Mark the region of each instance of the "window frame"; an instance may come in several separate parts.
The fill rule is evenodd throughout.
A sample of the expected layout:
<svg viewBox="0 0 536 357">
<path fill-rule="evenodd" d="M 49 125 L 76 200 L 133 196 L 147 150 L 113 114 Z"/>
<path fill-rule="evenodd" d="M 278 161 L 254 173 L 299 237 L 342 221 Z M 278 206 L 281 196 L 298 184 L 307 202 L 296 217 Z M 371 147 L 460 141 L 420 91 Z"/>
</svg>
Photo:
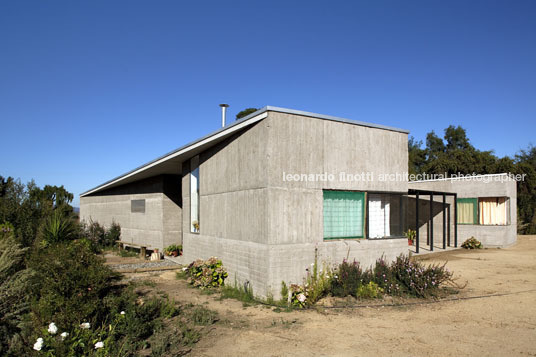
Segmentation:
<svg viewBox="0 0 536 357">
<path fill-rule="evenodd" d="M 322 216 L 323 228 L 322 230 L 323 240 L 328 241 L 336 240 L 359 239 L 366 239 L 366 203 L 367 197 L 366 192 L 362 191 L 343 190 L 339 190 L 323 189 L 322 192 L 323 196 L 322 205 Z M 329 192 L 350 193 L 362 196 L 361 205 L 362 219 L 362 223 L 361 236 L 355 236 L 333 237 L 325 237 L 325 214 L 324 205 L 325 195 Z"/>
<path fill-rule="evenodd" d="M 479 201 L 479 197 L 471 197 L 467 198 L 457 198 L 456 203 L 457 206 L 459 202 L 460 203 L 467 203 L 472 202 L 473 204 L 473 223 L 463 223 L 459 222 L 458 217 L 456 217 L 458 226 L 459 225 L 480 225 L 479 222 L 479 211 L 478 207 Z M 456 208 L 457 216 L 459 212 L 459 210 L 458 205 Z"/>
<path fill-rule="evenodd" d="M 378 240 L 397 239 L 406 238 L 403 232 L 407 229 L 407 197 L 407 192 L 390 191 L 366 191 L 366 220 L 365 224 L 366 230 L 366 239 L 371 240 Z M 400 211 L 397 213 L 401 222 L 402 230 L 402 235 L 392 235 L 381 237 L 370 237 L 369 230 L 370 232 L 370 216 L 369 195 L 382 195 L 399 196 Z M 403 209 L 405 204 L 405 210 Z M 390 211 L 390 216 L 392 213 Z M 405 197 L 406 201 L 404 202 Z"/>
<path fill-rule="evenodd" d="M 136 213 L 138 213 L 145 214 L 146 210 L 146 200 L 144 199 L 131 199 L 131 214 Z M 143 202 L 143 207 L 141 208 L 135 208 L 136 205 L 141 202 Z M 136 201 L 136 204 L 135 203 Z"/>
<path fill-rule="evenodd" d="M 511 225 L 510 204 L 510 197 L 506 196 L 486 196 L 484 197 L 478 197 L 477 200 L 478 215 L 477 219 L 478 221 L 478 225 L 491 227 L 492 226 L 500 226 L 498 227 Z M 504 224 L 486 224 L 480 223 L 480 200 L 483 199 L 497 199 L 500 198 L 504 198 L 505 200 L 505 206 L 506 213 L 505 211 L 506 223 Z"/>
<path fill-rule="evenodd" d="M 196 234 L 200 234 L 200 174 L 199 155 L 190 158 L 189 188 L 190 196 L 190 215 L 189 219 L 190 233 Z M 194 220 L 193 212 L 192 185 L 194 175 L 194 172 L 197 172 L 196 178 L 197 180 L 196 184 L 197 208 L 196 220 Z M 192 222 L 197 221 L 199 229 L 196 231 Z"/>
</svg>

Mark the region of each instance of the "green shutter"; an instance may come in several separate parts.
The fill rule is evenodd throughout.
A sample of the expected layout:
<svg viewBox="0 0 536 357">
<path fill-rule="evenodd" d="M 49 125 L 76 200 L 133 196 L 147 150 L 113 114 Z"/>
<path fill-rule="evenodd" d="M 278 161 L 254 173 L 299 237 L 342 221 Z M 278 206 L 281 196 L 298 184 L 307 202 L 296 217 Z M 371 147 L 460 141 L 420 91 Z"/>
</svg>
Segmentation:
<svg viewBox="0 0 536 357">
<path fill-rule="evenodd" d="M 458 224 L 478 224 L 478 202 L 477 198 L 457 198 L 457 218 Z"/>
<path fill-rule="evenodd" d="M 324 191 L 324 198 L 323 202 L 324 214 L 324 239 L 353 238 L 364 238 L 364 228 L 365 194 L 362 192 L 336 191 Z"/>
</svg>

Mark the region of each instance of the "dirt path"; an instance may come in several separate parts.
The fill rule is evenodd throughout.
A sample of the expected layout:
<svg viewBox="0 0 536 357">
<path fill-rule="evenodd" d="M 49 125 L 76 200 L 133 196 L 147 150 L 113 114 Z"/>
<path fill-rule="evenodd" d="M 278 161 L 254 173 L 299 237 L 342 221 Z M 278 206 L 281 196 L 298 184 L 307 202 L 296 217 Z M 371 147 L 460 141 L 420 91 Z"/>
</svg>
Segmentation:
<svg viewBox="0 0 536 357">
<path fill-rule="evenodd" d="M 382 355 L 410 356 L 491 355 L 495 356 L 536 355 L 536 236 L 520 236 L 517 246 L 507 249 L 493 249 L 477 251 L 452 251 L 423 257 L 428 263 L 447 262 L 447 267 L 468 284 L 459 297 L 472 297 L 494 294 L 504 294 L 508 295 L 399 307 L 328 309 L 320 312 L 312 311 L 275 312 L 264 306 L 243 307 L 241 302 L 230 300 L 218 301 L 215 296 L 204 295 L 193 289 L 186 287 L 184 281 L 175 280 L 173 272 L 166 272 L 154 278 L 159 288 L 168 292 L 170 296 L 182 301 L 205 304 L 210 308 L 219 312 L 222 320 L 193 348 L 191 356 L 359 356 Z"/>
</svg>

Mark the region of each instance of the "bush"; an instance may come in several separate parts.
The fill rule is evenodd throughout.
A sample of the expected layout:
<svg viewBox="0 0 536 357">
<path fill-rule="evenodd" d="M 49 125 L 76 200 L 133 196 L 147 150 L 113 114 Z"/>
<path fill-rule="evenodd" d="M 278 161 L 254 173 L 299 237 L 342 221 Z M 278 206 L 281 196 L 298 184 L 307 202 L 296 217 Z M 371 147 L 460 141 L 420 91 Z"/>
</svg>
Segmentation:
<svg viewBox="0 0 536 357">
<path fill-rule="evenodd" d="M 48 328 L 42 328 L 37 336 L 42 339 L 41 353 L 46 355 L 69 356 L 105 356 L 134 355 L 135 351 L 150 346 L 148 341 L 156 333 L 162 330 L 164 319 L 168 319 L 178 315 L 181 310 L 173 303 L 165 299 L 151 297 L 145 300 L 135 292 L 133 286 L 129 286 L 116 296 L 111 295 L 104 299 L 104 304 L 109 310 L 104 320 L 100 323 L 90 323 L 74 324 L 65 329 L 58 328 L 54 323 L 48 324 Z M 54 324 L 55 329 L 51 330 L 51 324 Z M 99 342 L 102 347 L 97 348 Z"/>
<path fill-rule="evenodd" d="M 462 243 L 461 247 L 467 249 L 482 249 L 482 245 L 480 241 L 478 241 L 475 237 L 471 237 L 464 242 Z"/>
<path fill-rule="evenodd" d="M 106 312 L 101 300 L 109 294 L 113 287 L 113 283 L 120 276 L 104 264 L 103 259 L 97 256 L 82 242 L 73 242 L 60 244 L 36 251 L 31 258 L 30 265 L 36 272 L 36 278 L 34 282 L 32 309 L 34 316 L 38 324 L 43 325 L 51 321 L 57 323 L 60 328 L 65 329 L 83 322 L 100 323 L 104 320 Z"/>
<path fill-rule="evenodd" d="M 33 272 L 25 267 L 24 262 L 25 249 L 21 249 L 12 237 L 0 237 L 0 355 L 8 355 L 15 354 L 13 348 L 15 345 L 15 340 L 20 339 L 20 334 L 23 328 L 24 317 L 28 308 L 28 290 Z"/>
<path fill-rule="evenodd" d="M 343 297 L 351 295 L 355 297 L 358 289 L 360 285 L 368 283 L 371 279 L 370 272 L 368 271 L 363 272 L 358 262 L 354 261 L 350 263 L 345 259 L 339 266 L 333 274 L 333 278 L 331 282 L 331 291 L 334 296 Z"/>
<path fill-rule="evenodd" d="M 223 266 L 221 261 L 214 257 L 212 257 L 205 261 L 199 259 L 191 263 L 186 270 L 188 276 L 187 281 L 190 284 L 196 287 L 202 288 L 218 287 L 224 285 L 224 282 L 228 275 Z"/>
<path fill-rule="evenodd" d="M 4 224 L 0 224 L 0 239 L 7 238 L 14 238 L 15 230 L 14 226 L 11 223 L 7 222 L 2 223 Z"/>
<path fill-rule="evenodd" d="M 109 229 L 105 232 L 104 237 L 101 243 L 102 246 L 109 247 L 115 246 L 116 242 L 120 240 L 121 232 L 121 228 L 119 224 L 114 222 L 113 221 Z"/>
<path fill-rule="evenodd" d="M 397 285 L 404 292 L 409 295 L 423 298 L 438 295 L 441 285 L 452 279 L 452 273 L 447 270 L 444 265 L 433 265 L 426 267 L 420 262 L 412 261 L 409 256 L 400 255 L 391 265 L 391 269 Z"/>
<path fill-rule="evenodd" d="M 177 251 L 177 255 L 182 255 L 182 245 L 172 244 L 164 249 L 164 253 L 168 256 L 174 255 L 172 254 Z"/>
<path fill-rule="evenodd" d="M 55 210 L 46 220 L 41 230 L 41 244 L 45 247 L 77 238 L 75 221 L 71 217 L 67 216 L 59 210 Z"/>
<path fill-rule="evenodd" d="M 362 271 L 358 262 L 349 263 L 345 260 L 335 269 L 331 283 L 331 293 L 335 296 L 343 297 L 351 295 L 357 297 L 376 297 L 384 293 L 393 296 L 408 295 L 418 297 L 438 296 L 443 285 L 452 279 L 452 274 L 445 266 L 435 265 L 426 267 L 421 263 L 413 261 L 409 256 L 401 255 L 390 265 L 381 257 L 372 268 Z"/>
<path fill-rule="evenodd" d="M 358 298 L 371 299 L 380 297 L 383 293 L 383 289 L 380 287 L 374 282 L 370 281 L 368 284 L 359 286 L 357 290 L 357 294 L 356 294 Z"/>
<path fill-rule="evenodd" d="M 120 240 L 121 232 L 121 228 L 119 224 L 114 222 L 111 225 L 108 230 L 97 222 L 91 221 L 89 223 L 83 222 L 79 225 L 79 236 L 83 239 L 88 241 L 95 252 L 100 252 L 104 248 L 111 247 L 115 246 L 116 242 Z"/>
</svg>

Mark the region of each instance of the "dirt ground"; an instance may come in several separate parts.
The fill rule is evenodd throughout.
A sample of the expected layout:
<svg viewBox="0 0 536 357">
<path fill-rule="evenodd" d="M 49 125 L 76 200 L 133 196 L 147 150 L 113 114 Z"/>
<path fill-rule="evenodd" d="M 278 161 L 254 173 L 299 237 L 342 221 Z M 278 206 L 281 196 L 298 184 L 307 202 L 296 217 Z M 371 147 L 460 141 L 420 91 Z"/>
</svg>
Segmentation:
<svg viewBox="0 0 536 357">
<path fill-rule="evenodd" d="M 394 307 L 362 307 L 282 312 L 260 305 L 244 307 L 241 302 L 233 300 L 218 300 L 218 295 L 205 295 L 187 286 L 184 281 L 175 279 L 175 272 L 166 272 L 150 276 L 156 282 L 158 287 L 179 301 L 203 304 L 219 313 L 220 319 L 192 350 L 191 356 L 354 356 L 389 355 L 404 356 L 491 355 L 495 356 L 536 355 L 536 236 L 519 236 L 517 245 L 507 249 L 488 249 L 475 251 L 457 250 L 423 256 L 423 260 L 432 263 L 441 263 L 447 261 L 447 266 L 461 282 L 468 282 L 466 287 L 457 297 L 464 299 Z"/>
</svg>

